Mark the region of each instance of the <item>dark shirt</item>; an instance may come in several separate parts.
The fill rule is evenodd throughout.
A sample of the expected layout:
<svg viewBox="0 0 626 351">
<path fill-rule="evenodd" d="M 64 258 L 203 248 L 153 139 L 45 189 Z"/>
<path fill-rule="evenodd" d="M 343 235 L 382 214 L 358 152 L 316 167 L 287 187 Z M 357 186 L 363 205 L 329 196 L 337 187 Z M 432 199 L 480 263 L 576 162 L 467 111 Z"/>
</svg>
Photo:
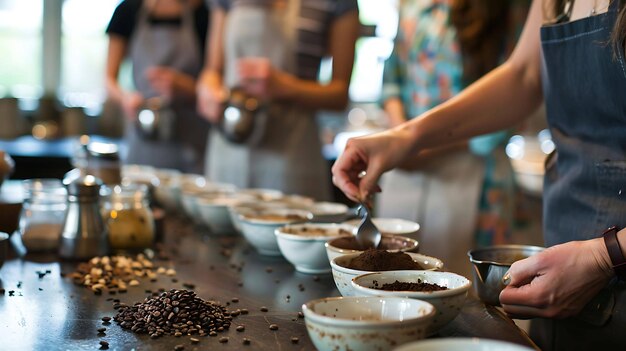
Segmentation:
<svg viewBox="0 0 626 351">
<path fill-rule="evenodd" d="M 128 40 L 130 40 L 136 25 L 140 9 L 143 4 L 143 0 L 124 0 L 116 8 L 106 30 L 107 35 L 113 34 L 118 35 Z M 206 4 L 202 0 L 197 7 L 193 10 L 195 31 L 197 35 L 198 43 L 200 46 L 202 54 L 204 57 L 206 40 L 210 14 Z M 150 23 L 154 25 L 167 25 L 180 26 L 182 22 L 181 17 L 177 16 L 176 17 L 158 18 L 150 16 Z"/>
</svg>

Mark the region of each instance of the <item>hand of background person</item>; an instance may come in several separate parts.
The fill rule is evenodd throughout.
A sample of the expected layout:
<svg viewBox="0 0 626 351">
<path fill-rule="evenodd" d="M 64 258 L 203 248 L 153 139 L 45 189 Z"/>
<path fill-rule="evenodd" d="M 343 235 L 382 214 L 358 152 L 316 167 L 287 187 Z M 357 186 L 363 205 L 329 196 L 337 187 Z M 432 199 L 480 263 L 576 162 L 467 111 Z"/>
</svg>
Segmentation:
<svg viewBox="0 0 626 351">
<path fill-rule="evenodd" d="M 170 99 L 176 96 L 195 97 L 195 79 L 191 76 L 168 67 L 159 66 L 155 66 L 147 69 L 145 73 L 147 79 L 150 85 L 159 95 Z"/>
<path fill-rule="evenodd" d="M 201 75 L 197 85 L 198 103 L 198 109 L 202 116 L 212 123 L 217 124 L 220 120 L 222 107 L 227 97 L 221 82 L 221 78 L 215 71 L 205 70 Z"/>
<path fill-rule="evenodd" d="M 124 113 L 127 119 L 131 120 L 135 120 L 137 118 L 137 114 L 140 107 L 144 101 L 144 97 L 140 93 L 136 92 L 127 92 L 122 95 L 121 106 Z"/>
<path fill-rule="evenodd" d="M 510 284 L 500 293 L 500 301 L 505 311 L 514 318 L 530 318 L 534 317 L 555 318 L 564 318 L 578 314 L 586 304 L 606 285 L 613 275 L 611 262 L 602 238 L 583 241 L 574 241 L 551 247 L 540 253 L 514 263 L 509 270 L 510 278 Z"/>
<path fill-rule="evenodd" d="M 292 85 L 294 81 L 293 76 L 272 66 L 270 62 L 267 58 L 257 57 L 239 59 L 237 63 L 237 71 L 239 78 L 239 85 L 249 94 L 255 97 L 263 99 L 280 99 L 287 98 L 293 92 Z"/>
<path fill-rule="evenodd" d="M 394 129 L 362 137 L 349 139 L 344 151 L 332 167 L 333 183 L 338 187 L 352 200 L 357 202 L 366 199 L 375 192 L 381 192 L 377 182 L 383 173 L 397 166 L 410 155 L 412 142 L 409 133 L 406 129 L 400 127 Z"/>
</svg>

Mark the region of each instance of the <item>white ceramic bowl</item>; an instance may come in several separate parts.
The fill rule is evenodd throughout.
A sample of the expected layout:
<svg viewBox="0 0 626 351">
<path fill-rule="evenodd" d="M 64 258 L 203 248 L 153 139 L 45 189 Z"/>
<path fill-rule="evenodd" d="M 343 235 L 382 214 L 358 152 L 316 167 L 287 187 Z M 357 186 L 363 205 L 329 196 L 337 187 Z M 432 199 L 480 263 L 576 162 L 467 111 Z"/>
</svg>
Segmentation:
<svg viewBox="0 0 626 351">
<path fill-rule="evenodd" d="M 358 276 L 352 279 L 352 286 L 359 295 L 374 296 L 389 296 L 413 298 L 429 302 L 434 306 L 437 312 L 432 325 L 429 330 L 430 334 L 434 333 L 454 319 L 459 313 L 465 303 L 467 294 L 471 286 L 471 281 L 464 277 L 450 272 L 424 271 L 388 271 L 382 272 L 370 273 Z M 388 291 L 376 289 L 384 284 L 393 283 L 396 281 L 405 282 L 418 282 L 418 279 L 425 283 L 436 284 L 448 288 L 447 290 L 426 292 L 410 291 Z"/>
<path fill-rule="evenodd" d="M 335 258 L 331 261 L 331 267 L 334 281 L 338 289 L 342 296 L 356 296 L 357 292 L 352 285 L 352 279 L 360 275 L 374 272 L 351 269 L 345 267 L 351 259 L 359 255 L 358 253 L 340 256 Z M 415 262 L 418 262 L 426 270 L 442 270 L 444 265 L 442 261 L 436 258 L 409 252 L 407 254 L 411 256 Z"/>
<path fill-rule="evenodd" d="M 401 235 L 413 238 L 415 238 L 420 228 L 419 224 L 415 222 L 407 220 L 394 218 L 377 218 L 372 219 L 375 226 L 379 229 L 381 233 L 385 234 L 394 235 Z M 360 219 L 356 219 L 345 222 L 348 224 L 358 226 L 360 222 Z"/>
<path fill-rule="evenodd" d="M 313 216 L 310 212 L 300 210 L 284 209 L 277 209 L 275 210 L 268 210 L 252 214 L 239 214 L 240 222 L 242 229 L 242 233 L 247 240 L 260 254 L 274 256 L 279 256 L 281 254 L 275 234 L 275 230 L 280 227 L 290 224 L 305 222 Z M 276 219 L 262 218 L 259 216 L 276 216 Z M 278 217 L 295 216 L 300 217 L 291 219 Z"/>
<path fill-rule="evenodd" d="M 306 224 L 290 225 L 276 229 L 275 233 L 280 251 L 289 262 L 294 265 L 296 270 L 303 273 L 327 273 L 331 271 L 331 268 L 325 252 L 325 244 L 327 240 L 342 236 L 351 236 L 353 227 L 337 224 L 322 224 L 308 223 Z"/>
<path fill-rule="evenodd" d="M 173 169 L 156 169 L 155 174 L 159 183 L 154 190 L 155 199 L 167 209 L 167 210 L 172 211 L 178 210 L 182 205 L 180 197 L 180 185 L 182 174 L 180 171 Z"/>
<path fill-rule="evenodd" d="M 418 241 L 414 240 L 414 239 L 398 235 L 388 235 L 386 234 L 382 236 L 380 248 L 393 252 L 401 251 L 404 252 L 412 252 L 417 251 L 419 245 Z M 358 254 L 363 252 L 362 250 L 350 249 L 347 247 L 355 247 L 349 244 L 353 242 L 356 243 L 356 239 L 352 238 L 335 238 L 329 240 L 325 243 L 326 253 L 329 262 L 336 257 L 337 257 L 349 254 Z M 345 225 L 347 226 L 354 229 L 351 225 Z"/>
<path fill-rule="evenodd" d="M 408 343 L 394 349 L 394 351 L 533 351 L 533 349 L 528 347 L 503 341 L 477 338 L 438 338 Z"/>
<path fill-rule="evenodd" d="M 237 232 L 242 233 L 242 228 L 241 221 L 242 215 L 246 215 L 258 213 L 267 210 L 284 209 L 288 209 L 289 207 L 283 203 L 279 202 L 272 201 L 268 202 L 264 201 L 254 201 L 250 202 L 244 202 L 238 205 L 228 208 L 230 218 Z"/>
<path fill-rule="evenodd" d="M 254 198 L 249 195 L 245 195 L 237 193 L 230 194 L 224 194 L 212 196 L 201 196 L 196 198 L 196 208 L 204 224 L 210 229 L 211 233 L 219 235 L 230 234 L 234 234 L 236 231 L 231 219 L 229 212 L 229 208 L 244 202 L 253 200 Z"/>
<path fill-rule="evenodd" d="M 307 209 L 315 215 L 332 215 L 345 214 L 350 208 L 344 204 L 331 202 L 316 202 Z"/>
<path fill-rule="evenodd" d="M 307 330 L 312 341 L 316 348 L 321 351 L 340 350 L 357 350 L 361 351 L 388 350 L 397 345 L 417 340 L 424 338 L 427 329 L 431 323 L 435 312 L 432 305 L 423 301 L 402 298 L 360 297 L 334 297 L 310 301 L 302 306 Z"/>
<path fill-rule="evenodd" d="M 245 189 L 241 189 L 236 192 L 245 196 L 251 196 L 257 200 L 264 201 L 270 201 L 274 200 L 279 199 L 285 195 L 281 191 L 272 189 L 256 188 L 249 188 Z"/>
</svg>

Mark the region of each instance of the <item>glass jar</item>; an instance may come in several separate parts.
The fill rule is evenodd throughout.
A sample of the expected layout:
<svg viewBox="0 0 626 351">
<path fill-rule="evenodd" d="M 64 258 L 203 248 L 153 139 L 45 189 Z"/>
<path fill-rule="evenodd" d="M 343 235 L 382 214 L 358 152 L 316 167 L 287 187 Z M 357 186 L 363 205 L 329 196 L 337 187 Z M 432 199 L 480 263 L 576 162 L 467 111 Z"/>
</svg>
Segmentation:
<svg viewBox="0 0 626 351">
<path fill-rule="evenodd" d="M 29 252 L 37 252 L 57 250 L 65 218 L 67 206 L 67 192 L 60 180 L 56 179 L 29 179 L 22 182 L 25 198 L 23 204 L 19 222 L 19 232 L 21 235 L 22 243 Z"/>
<path fill-rule="evenodd" d="M 148 188 L 144 185 L 135 184 L 131 185 L 117 185 L 112 187 L 106 196 L 103 205 L 103 218 L 108 229 L 109 241 L 111 249 L 115 252 L 138 252 L 150 247 L 154 244 L 155 230 L 154 217 L 148 202 Z"/>
</svg>

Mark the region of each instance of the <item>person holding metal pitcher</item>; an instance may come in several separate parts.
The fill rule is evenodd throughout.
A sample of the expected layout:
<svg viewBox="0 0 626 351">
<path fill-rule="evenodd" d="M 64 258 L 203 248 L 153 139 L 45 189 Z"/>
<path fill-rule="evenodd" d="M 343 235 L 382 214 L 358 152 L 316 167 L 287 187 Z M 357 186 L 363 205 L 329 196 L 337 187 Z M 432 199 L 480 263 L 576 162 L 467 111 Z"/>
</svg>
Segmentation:
<svg viewBox="0 0 626 351">
<path fill-rule="evenodd" d="M 106 87 L 110 98 L 120 104 L 126 117 L 125 138 L 128 144 L 128 155 L 122 159 L 127 164 L 143 164 L 163 168 L 172 168 L 187 172 L 198 173 L 202 171 L 209 124 L 199 116 L 195 108 L 196 91 L 195 93 L 196 78 L 201 71 L 209 17 L 208 7 L 200 0 L 125 0 L 118 5 L 107 28 L 109 40 L 106 74 Z M 120 85 L 118 79 L 121 64 L 127 55 L 132 63 L 133 81 L 136 91 L 125 91 Z"/>
<path fill-rule="evenodd" d="M 198 87 L 200 110 L 205 117 L 219 128 L 212 128 L 206 174 L 214 181 L 233 183 L 240 187 L 256 187 L 271 188 L 321 199 L 331 199 L 330 171 L 323 156 L 315 118 L 316 111 L 322 109 L 344 109 L 348 101 L 348 90 L 354 57 L 354 46 L 359 30 L 357 0 L 217 0 L 213 4 L 209 53 Z M 321 58 L 331 56 L 333 60 L 332 78 L 326 85 L 317 81 Z M 237 128 L 228 126 L 239 120 L 252 129 L 246 139 L 228 132 Z M 232 103 L 233 96 L 241 96 L 242 90 L 249 98 L 235 98 L 242 103 Z"/>
</svg>

